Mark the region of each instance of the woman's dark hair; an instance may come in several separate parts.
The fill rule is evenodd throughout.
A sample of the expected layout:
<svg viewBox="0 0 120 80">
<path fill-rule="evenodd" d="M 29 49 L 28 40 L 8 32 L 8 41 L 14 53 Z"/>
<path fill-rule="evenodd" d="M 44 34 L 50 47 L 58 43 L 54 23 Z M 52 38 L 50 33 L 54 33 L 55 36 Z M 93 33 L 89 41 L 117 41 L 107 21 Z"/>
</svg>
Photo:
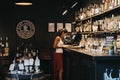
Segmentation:
<svg viewBox="0 0 120 80">
<path fill-rule="evenodd" d="M 61 36 L 62 32 L 67 33 L 69 32 L 64 28 L 63 29 L 59 29 L 57 33 L 57 36 Z"/>
</svg>

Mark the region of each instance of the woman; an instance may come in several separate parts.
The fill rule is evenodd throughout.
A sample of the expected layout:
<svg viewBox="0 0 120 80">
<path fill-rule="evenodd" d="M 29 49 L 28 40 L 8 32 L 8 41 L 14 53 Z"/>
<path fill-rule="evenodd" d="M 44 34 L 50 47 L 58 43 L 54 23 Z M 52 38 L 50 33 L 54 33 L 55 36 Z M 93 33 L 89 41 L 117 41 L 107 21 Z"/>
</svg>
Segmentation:
<svg viewBox="0 0 120 80">
<path fill-rule="evenodd" d="M 54 59 L 54 80 L 59 79 L 57 80 L 62 80 L 63 66 L 63 51 L 62 47 L 65 46 L 62 40 L 67 34 L 68 31 L 65 29 L 61 29 L 59 30 L 58 31 L 57 36 L 55 38 L 53 47 L 55 48 Z"/>
</svg>

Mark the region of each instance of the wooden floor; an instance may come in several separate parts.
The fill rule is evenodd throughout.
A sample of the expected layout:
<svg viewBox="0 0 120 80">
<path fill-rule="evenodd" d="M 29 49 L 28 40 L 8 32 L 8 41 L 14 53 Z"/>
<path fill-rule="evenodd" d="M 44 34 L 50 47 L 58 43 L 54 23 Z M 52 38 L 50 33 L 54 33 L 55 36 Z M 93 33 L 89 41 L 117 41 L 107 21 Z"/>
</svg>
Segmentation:
<svg viewBox="0 0 120 80">
<path fill-rule="evenodd" d="M 45 74 L 45 78 L 37 79 L 32 79 L 35 80 L 53 80 L 52 75 L 50 74 Z M 15 78 L 13 79 L 6 78 L 5 74 L 0 74 L 0 80 L 17 80 Z"/>
</svg>

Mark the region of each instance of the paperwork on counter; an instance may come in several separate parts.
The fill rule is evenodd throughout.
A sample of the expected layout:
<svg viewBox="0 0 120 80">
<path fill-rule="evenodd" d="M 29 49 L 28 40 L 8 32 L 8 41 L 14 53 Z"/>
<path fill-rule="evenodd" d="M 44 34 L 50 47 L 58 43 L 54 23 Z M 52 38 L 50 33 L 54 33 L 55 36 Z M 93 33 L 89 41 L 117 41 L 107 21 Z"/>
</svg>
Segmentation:
<svg viewBox="0 0 120 80">
<path fill-rule="evenodd" d="M 76 46 L 71 45 L 67 48 L 79 49 L 82 47 L 78 45 Z"/>
</svg>

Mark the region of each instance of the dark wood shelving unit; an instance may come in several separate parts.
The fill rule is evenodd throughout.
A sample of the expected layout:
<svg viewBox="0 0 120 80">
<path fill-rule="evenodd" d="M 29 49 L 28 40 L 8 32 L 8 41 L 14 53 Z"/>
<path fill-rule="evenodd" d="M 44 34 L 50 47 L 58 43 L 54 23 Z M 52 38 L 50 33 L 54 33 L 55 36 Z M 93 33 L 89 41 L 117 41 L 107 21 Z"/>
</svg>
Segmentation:
<svg viewBox="0 0 120 80">
<path fill-rule="evenodd" d="M 81 20 L 84 21 L 89 20 L 89 19 L 97 17 L 104 15 L 108 13 L 110 13 L 116 10 L 120 9 L 120 5 L 113 8 L 114 9 L 109 9 L 102 12 L 88 17 Z"/>
</svg>

